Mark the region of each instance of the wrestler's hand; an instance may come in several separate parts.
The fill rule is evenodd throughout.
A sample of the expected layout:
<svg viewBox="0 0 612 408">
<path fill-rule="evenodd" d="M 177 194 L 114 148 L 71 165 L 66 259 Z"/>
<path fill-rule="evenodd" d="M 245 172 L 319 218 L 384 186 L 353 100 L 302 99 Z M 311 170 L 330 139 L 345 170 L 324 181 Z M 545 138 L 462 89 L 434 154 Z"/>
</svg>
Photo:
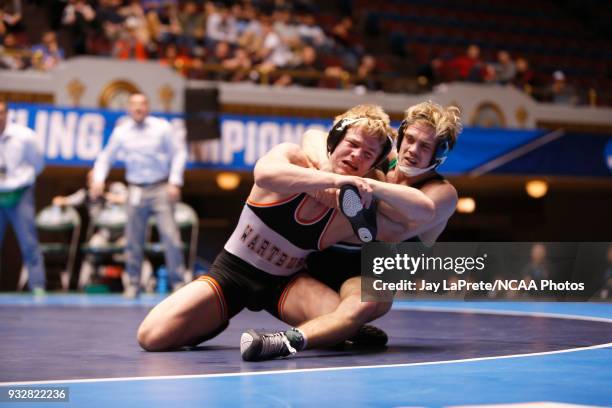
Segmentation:
<svg viewBox="0 0 612 408">
<path fill-rule="evenodd" d="M 366 179 L 360 177 L 354 176 L 350 176 L 338 175 L 336 182 L 335 187 L 339 188 L 343 185 L 348 184 L 355 186 L 358 190 L 361 197 L 361 202 L 364 208 L 369 208 L 371 204 L 373 191 L 372 188 Z"/>
<path fill-rule="evenodd" d="M 310 156 L 307 155 L 306 157 L 308 162 L 308 166 L 311 168 L 315 168 L 316 169 L 321 170 L 321 164 L 319 160 Z"/>
<path fill-rule="evenodd" d="M 66 201 L 65 197 L 61 196 L 57 196 L 53 198 L 52 203 L 55 206 L 64 206 L 66 205 Z"/>
<path fill-rule="evenodd" d="M 172 184 L 168 184 L 167 187 L 168 196 L 170 200 L 174 203 L 178 202 L 180 199 L 181 195 L 181 191 L 180 187 Z"/>
<path fill-rule="evenodd" d="M 90 188 L 90 193 L 92 198 L 95 199 L 101 197 L 104 191 L 104 182 L 92 182 Z"/>
<path fill-rule="evenodd" d="M 328 207 L 338 209 L 338 198 L 339 190 L 335 188 L 329 188 L 324 190 L 319 190 L 315 192 L 308 194 L 312 197 L 319 203 Z"/>
</svg>

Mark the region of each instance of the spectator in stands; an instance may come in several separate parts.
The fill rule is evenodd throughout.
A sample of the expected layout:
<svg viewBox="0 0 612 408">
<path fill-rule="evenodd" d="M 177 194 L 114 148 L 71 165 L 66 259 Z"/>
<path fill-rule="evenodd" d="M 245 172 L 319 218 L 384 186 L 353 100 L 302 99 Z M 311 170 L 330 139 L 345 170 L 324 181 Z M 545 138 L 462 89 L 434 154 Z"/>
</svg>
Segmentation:
<svg viewBox="0 0 612 408">
<path fill-rule="evenodd" d="M 216 70 L 208 73 L 207 77 L 211 80 L 217 80 L 226 81 L 230 79 L 232 75 L 232 73 L 223 70 L 223 65 L 226 61 L 231 59 L 233 57 L 231 45 L 226 41 L 220 41 L 215 44 L 214 52 L 208 57 L 206 63 L 213 64 L 218 66 Z"/>
<path fill-rule="evenodd" d="M 419 85 L 424 88 L 431 89 L 436 84 L 449 79 L 448 68 L 448 62 L 447 62 L 441 58 L 434 58 L 429 62 L 421 66 L 417 71 Z"/>
<path fill-rule="evenodd" d="M 165 46 L 163 55 L 159 61 L 161 65 L 166 66 L 176 71 L 182 75 L 186 75 L 191 67 L 192 63 L 192 59 L 187 55 L 185 55 L 179 52 L 179 49 L 176 44 L 170 43 Z"/>
<path fill-rule="evenodd" d="M 226 41 L 233 45 L 238 39 L 238 29 L 236 20 L 228 8 L 225 5 L 221 4 L 212 9 L 207 18 L 206 25 L 206 34 L 209 39 L 215 41 Z"/>
<path fill-rule="evenodd" d="M 197 3 L 194 1 L 189 1 L 184 4 L 182 11 L 178 15 L 178 20 L 180 27 L 180 35 L 178 39 L 178 45 L 193 49 L 197 43 L 203 43 L 205 32 L 205 23 L 206 23 L 204 14 L 199 11 Z"/>
<path fill-rule="evenodd" d="M 100 0 L 97 10 L 97 15 L 98 25 L 102 27 L 102 31 L 107 39 L 113 42 L 119 39 L 124 30 L 124 24 L 125 18 L 121 13 L 121 0 Z"/>
<path fill-rule="evenodd" d="M 10 33 L 5 35 L 1 46 L 0 47 L 0 69 L 19 70 L 25 69 L 28 65 L 26 56 L 28 53 L 22 48 L 17 45 L 16 36 Z"/>
<path fill-rule="evenodd" d="M 245 9 L 243 3 L 233 3 L 230 9 L 230 14 L 234 17 L 236 30 L 236 36 L 237 40 L 239 39 L 248 24 L 250 19 L 245 15 Z M 206 11 L 205 14 L 206 17 Z"/>
<path fill-rule="evenodd" d="M 120 39 L 115 42 L 112 53 L 114 57 L 121 59 L 134 59 L 142 61 L 146 60 L 148 58 L 147 43 L 143 42 L 138 32 L 138 22 L 132 17 L 125 20 L 125 30 Z"/>
<path fill-rule="evenodd" d="M 481 71 L 481 82 L 488 84 L 498 83 L 497 81 L 497 77 L 496 73 L 495 66 L 492 64 L 485 63 Z"/>
<path fill-rule="evenodd" d="M 533 94 L 534 81 L 535 73 L 530 69 L 528 61 L 524 57 L 520 57 L 516 59 L 516 74 L 512 82 L 516 87 L 524 91 L 529 94 Z"/>
<path fill-rule="evenodd" d="M 148 47 L 151 40 L 151 33 L 150 33 L 145 11 L 140 2 L 140 0 L 130 0 L 127 5 L 119 9 L 119 13 L 125 18 L 124 29 L 127 28 L 132 31 L 131 35 L 138 39 L 138 41 Z"/>
<path fill-rule="evenodd" d="M 238 39 L 240 39 L 250 26 L 254 23 L 258 24 L 258 11 L 251 2 L 246 2 L 243 4 L 236 3 L 232 8 L 232 13 L 236 20 L 236 24 Z"/>
<path fill-rule="evenodd" d="M 250 21 L 241 29 L 241 33 L 238 39 L 238 43 L 239 47 L 245 49 L 250 53 L 254 54 L 262 48 L 264 36 L 263 33 L 263 26 L 262 22 L 270 17 L 259 13 L 258 13 L 254 7 L 247 8 L 245 4 L 243 11 L 245 17 L 251 17 Z"/>
<path fill-rule="evenodd" d="M 352 48 L 354 40 L 353 31 L 354 25 L 352 20 L 350 16 L 345 16 L 332 27 L 331 33 L 334 40 L 340 45 L 346 48 Z"/>
<path fill-rule="evenodd" d="M 13 28 L 21 21 L 21 13 L 17 12 L 12 14 L 7 11 L 5 7 L 0 3 L 0 38 L 1 38 L 11 32 Z"/>
<path fill-rule="evenodd" d="M 130 0 L 125 2 L 126 4 L 120 8 L 119 12 L 126 18 L 131 17 L 135 17 L 144 19 L 146 14 L 142 2 L 139 0 Z"/>
<path fill-rule="evenodd" d="M 208 61 L 212 64 L 217 64 L 221 65 L 225 60 L 232 57 L 232 49 L 230 43 L 226 41 L 221 41 L 216 44 L 213 54 L 210 57 Z"/>
<path fill-rule="evenodd" d="M 450 80 L 454 80 L 474 82 L 482 82 L 483 78 L 483 74 L 484 64 L 480 57 L 480 46 L 473 44 L 468 46 L 465 54 L 453 59 L 448 63 L 449 73 L 451 76 Z"/>
<path fill-rule="evenodd" d="M 275 31 L 285 43 L 289 44 L 290 46 L 298 44 L 300 40 L 297 26 L 293 20 L 293 16 L 288 5 L 285 5 L 276 9 L 273 14 L 273 26 Z"/>
<path fill-rule="evenodd" d="M 170 6 L 176 8 L 178 5 L 179 0 L 141 0 L 140 3 L 147 14 L 150 10 L 156 13 L 162 12 L 166 7 Z"/>
<path fill-rule="evenodd" d="M 350 71 L 354 71 L 357 69 L 359 62 L 358 56 L 362 54 L 361 45 L 355 40 L 356 36 L 354 29 L 354 24 L 351 18 L 347 16 L 343 18 L 333 26 L 331 33 L 336 45 L 337 50 L 338 51 L 343 62 L 343 66 Z"/>
<path fill-rule="evenodd" d="M 222 63 L 223 68 L 233 72 L 229 80 L 232 82 L 237 82 L 248 81 L 251 70 L 253 64 L 249 54 L 245 49 L 239 48 L 235 50 L 233 57 L 224 60 Z"/>
<path fill-rule="evenodd" d="M 56 33 L 52 31 L 46 31 L 42 36 L 42 43 L 35 45 L 31 50 L 32 52 L 31 65 L 37 69 L 44 70 L 49 70 L 55 67 L 64 59 L 64 51 L 58 44 Z"/>
<path fill-rule="evenodd" d="M 497 54 L 497 62 L 492 64 L 493 69 L 494 67 L 495 82 L 504 85 L 511 83 L 514 79 L 516 74 L 516 67 L 514 62 L 508 52 L 504 50 L 500 50 Z"/>
<path fill-rule="evenodd" d="M 313 46 L 306 46 L 302 48 L 298 62 L 290 67 L 292 70 L 296 71 L 294 75 L 284 74 L 275 81 L 275 85 L 281 86 L 296 85 L 307 87 L 316 87 L 319 83 L 321 74 L 324 72 L 325 68 L 318 58 L 317 52 Z"/>
<path fill-rule="evenodd" d="M 149 28 L 153 39 L 159 43 L 163 44 L 167 44 L 172 42 L 176 42 L 177 37 L 181 34 L 181 27 L 179 21 L 177 7 L 172 3 L 171 3 L 158 10 L 148 10 L 146 16 Z"/>
<path fill-rule="evenodd" d="M 377 62 L 374 56 L 366 54 L 362 58 L 358 68 L 355 74 L 354 85 L 363 87 L 368 90 L 380 90 L 382 86 L 380 82 L 376 77 L 377 73 Z"/>
<path fill-rule="evenodd" d="M 257 52 L 257 58 L 262 61 L 259 67 L 260 72 L 266 73 L 270 73 L 279 68 L 283 68 L 288 66 L 294 62 L 294 56 L 286 42 L 275 31 L 270 19 L 263 19 L 262 26 L 263 42 L 260 49 Z"/>
<path fill-rule="evenodd" d="M 579 101 L 575 90 L 573 86 L 567 83 L 565 74 L 561 71 L 555 71 L 553 74 L 553 81 L 549 88 L 548 93 L 548 100 L 553 103 L 558 104 L 577 105 Z"/>
<path fill-rule="evenodd" d="M 64 26 L 68 27 L 71 38 L 73 48 L 73 52 L 77 55 L 87 54 L 87 40 L 93 24 L 96 14 L 95 10 L 84 0 L 70 0 L 63 10 L 62 23 Z"/>
<path fill-rule="evenodd" d="M 338 88 L 340 83 L 348 77 L 350 74 L 338 66 L 325 66 L 320 59 L 317 50 L 311 46 L 304 46 L 301 50 L 300 54 L 295 63 L 289 67 L 293 70 L 297 71 L 290 76 L 286 74 L 281 76 L 274 84 L 284 86 L 293 84 L 308 87 L 318 87 Z"/>
<path fill-rule="evenodd" d="M 328 41 L 327 37 L 321 27 L 317 25 L 314 16 L 310 13 L 303 13 L 298 16 L 299 23 L 298 28 L 298 33 L 302 41 L 303 41 L 307 44 L 319 49 L 326 46 Z"/>
</svg>

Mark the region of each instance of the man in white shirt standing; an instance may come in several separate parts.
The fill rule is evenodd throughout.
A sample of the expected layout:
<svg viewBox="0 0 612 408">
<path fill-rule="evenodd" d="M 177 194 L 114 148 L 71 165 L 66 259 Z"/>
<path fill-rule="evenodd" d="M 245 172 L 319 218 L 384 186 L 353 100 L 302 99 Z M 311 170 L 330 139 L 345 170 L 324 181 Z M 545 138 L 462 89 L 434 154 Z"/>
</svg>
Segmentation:
<svg viewBox="0 0 612 408">
<path fill-rule="evenodd" d="M 156 215 L 157 225 L 164 247 L 166 263 L 171 281 L 175 287 L 183 282 L 184 264 L 180 234 L 173 216 L 174 205 L 180 198 L 183 176 L 187 153 L 184 140 L 174 136 L 169 122 L 163 119 L 149 116 L 149 106 L 147 97 L 139 92 L 130 96 L 128 103 L 129 118 L 115 127 L 108 143 L 96 161 L 93 172 L 92 196 L 100 196 L 104 190 L 104 182 L 112 165 L 121 151 L 123 154 L 126 167 L 126 178 L 129 185 L 126 259 L 126 269 L 130 282 L 124 290 L 124 297 L 133 298 L 138 296 L 144 244 L 148 218 L 152 214 Z"/>
<path fill-rule="evenodd" d="M 0 100 L 0 249 L 2 243 L 7 224 L 10 222 L 18 240 L 24 264 L 27 270 L 29 278 L 29 286 L 34 295 L 43 295 L 45 291 L 45 272 L 42 254 L 39 245 L 35 222 L 34 187 L 36 178 L 44 166 L 44 157 L 36 142 L 34 131 L 24 126 L 13 123 L 8 123 L 8 107 L 6 101 Z"/>
</svg>

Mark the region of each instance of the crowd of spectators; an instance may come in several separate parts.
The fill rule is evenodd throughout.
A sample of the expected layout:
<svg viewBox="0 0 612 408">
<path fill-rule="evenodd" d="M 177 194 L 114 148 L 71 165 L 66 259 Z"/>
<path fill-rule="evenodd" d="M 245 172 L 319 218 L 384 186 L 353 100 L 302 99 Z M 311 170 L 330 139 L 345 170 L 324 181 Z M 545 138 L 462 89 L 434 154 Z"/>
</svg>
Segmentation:
<svg viewBox="0 0 612 408">
<path fill-rule="evenodd" d="M 376 61 L 374 57 L 365 53 L 362 45 L 354 39 L 354 23 L 350 17 L 344 17 L 324 29 L 315 19 L 316 7 L 308 2 L 252 2 L 248 0 L 233 3 L 166 0 L 144 1 L 101 0 L 97 1 L 69 0 L 62 9 L 59 32 L 45 31 L 40 45 L 33 46 L 21 43 L 7 25 L 16 25 L 22 16 L 8 14 L 3 7 L 0 12 L 5 22 L 0 35 L 2 45 L 0 66 L 5 69 L 50 69 L 67 56 L 82 55 L 105 55 L 121 59 L 156 60 L 190 78 L 235 81 L 253 81 L 281 85 L 346 87 L 351 79 L 355 75 L 355 85 L 373 89 L 380 88 L 379 82 L 368 78 L 375 71 Z M 58 33 L 63 39 L 66 52 L 57 44 Z"/>
<path fill-rule="evenodd" d="M 163 0 L 67 0 L 52 26 L 60 27 L 59 32 L 47 31 L 42 34 L 40 44 L 32 46 L 19 41 L 15 28 L 24 24 L 20 9 L 11 11 L 9 6 L 0 8 L 0 68 L 17 70 L 31 68 L 43 70 L 51 69 L 67 56 L 80 55 L 104 55 L 126 60 L 155 60 L 189 78 L 238 82 L 247 81 L 283 86 L 296 85 L 308 87 L 353 88 L 358 91 L 373 90 L 394 91 L 393 87 L 385 86 L 385 80 L 402 76 L 401 67 L 390 68 L 384 59 L 377 59 L 375 50 L 366 50 L 361 39 L 363 34 L 350 16 L 339 16 L 332 20 L 318 18 L 317 7 L 308 0 L 294 1 L 277 0 L 272 2 L 249 0 L 227 2 Z M 435 58 L 418 72 L 420 84 L 429 87 L 442 82 L 461 81 L 513 85 L 543 100 L 557 103 L 576 104 L 581 101 L 563 73 L 559 71 L 546 81 L 538 81 L 527 60 L 521 57 L 513 58 L 506 50 L 498 50 L 496 61 L 484 61 L 478 44 L 468 46 L 464 55 Z M 58 33 L 61 38 L 66 51 L 58 44 Z"/>
<path fill-rule="evenodd" d="M 576 105 L 583 102 L 573 86 L 569 84 L 564 73 L 558 69 L 548 79 L 542 80 L 536 74 L 525 57 L 518 57 L 514 60 L 508 51 L 504 50 L 497 51 L 495 61 L 486 61 L 481 55 L 480 47 L 475 44 L 470 44 L 463 55 L 446 58 L 435 58 L 420 69 L 419 74 L 425 82 L 433 84 L 456 81 L 505 85 L 512 85 L 521 90 L 536 97 L 542 101 L 560 104 Z"/>
</svg>

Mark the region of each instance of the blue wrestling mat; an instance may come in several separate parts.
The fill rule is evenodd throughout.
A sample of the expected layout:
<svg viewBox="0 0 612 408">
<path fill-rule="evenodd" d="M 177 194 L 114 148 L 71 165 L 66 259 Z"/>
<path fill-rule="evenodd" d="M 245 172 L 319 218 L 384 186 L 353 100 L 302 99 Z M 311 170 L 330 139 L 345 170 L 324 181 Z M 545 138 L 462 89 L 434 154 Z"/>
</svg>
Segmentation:
<svg viewBox="0 0 612 408">
<path fill-rule="evenodd" d="M 612 406 L 612 304 L 595 303 L 427 302 L 423 301 L 397 302 L 392 311 L 375 323 L 388 332 L 390 339 L 387 349 L 375 351 L 344 349 L 306 351 L 288 359 L 251 363 L 242 362 L 239 352 L 239 337 L 244 328 L 280 329 L 287 326 L 265 313 L 242 312 L 222 335 L 192 350 L 148 354 L 141 350 L 135 339 L 136 329 L 148 311 L 161 298 L 145 296 L 138 301 L 125 301 L 116 295 L 52 295 L 42 298 L 19 295 L 0 295 L 0 388 L 5 396 L 9 389 L 68 387 L 70 402 L 0 402 L 0 407 L 155 407 L 320 406 L 444 406 L 548 402 L 585 405 Z"/>
</svg>

